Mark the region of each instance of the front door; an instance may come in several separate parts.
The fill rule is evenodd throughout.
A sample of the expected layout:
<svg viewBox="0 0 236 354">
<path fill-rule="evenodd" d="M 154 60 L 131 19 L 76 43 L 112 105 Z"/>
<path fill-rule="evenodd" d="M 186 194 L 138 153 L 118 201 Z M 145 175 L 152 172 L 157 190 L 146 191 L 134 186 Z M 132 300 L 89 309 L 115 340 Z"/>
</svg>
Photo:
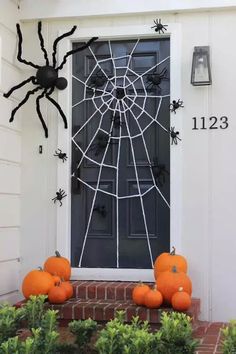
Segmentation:
<svg viewBox="0 0 236 354">
<path fill-rule="evenodd" d="M 170 140 L 169 131 L 170 113 L 169 109 L 170 99 L 170 44 L 169 39 L 136 39 L 124 41 L 99 41 L 92 44 L 90 48 L 73 56 L 72 119 L 72 185 L 71 220 L 71 262 L 73 267 L 92 268 L 118 268 L 151 269 L 156 257 L 161 253 L 170 249 L 170 212 L 169 208 L 170 190 Z M 74 46 L 82 45 L 77 42 Z"/>
</svg>

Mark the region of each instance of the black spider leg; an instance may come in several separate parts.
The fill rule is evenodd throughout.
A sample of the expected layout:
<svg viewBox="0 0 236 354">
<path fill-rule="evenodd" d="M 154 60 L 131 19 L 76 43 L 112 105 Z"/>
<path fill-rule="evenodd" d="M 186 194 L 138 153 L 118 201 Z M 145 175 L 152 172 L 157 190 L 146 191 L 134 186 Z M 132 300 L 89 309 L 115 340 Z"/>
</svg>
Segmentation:
<svg viewBox="0 0 236 354">
<path fill-rule="evenodd" d="M 36 79 L 35 76 L 31 76 L 31 77 L 23 81 L 19 84 L 11 88 L 8 92 L 3 94 L 3 96 L 7 98 L 17 89 L 21 87 L 30 82 L 36 83 L 33 81 Z"/>
<path fill-rule="evenodd" d="M 49 66 L 49 63 L 48 54 L 45 48 L 44 43 L 44 38 L 43 38 L 41 30 L 42 30 L 42 24 L 40 20 L 38 23 L 38 35 L 40 42 L 41 50 L 43 51 L 45 60 L 46 60 L 46 65 Z"/>
<path fill-rule="evenodd" d="M 63 59 L 61 64 L 55 69 L 57 70 L 61 70 L 66 62 L 67 58 L 67 57 L 80 51 L 82 51 L 88 47 L 89 47 L 91 43 L 93 43 L 96 39 L 97 41 L 98 37 L 92 37 L 89 41 L 80 47 L 70 51 L 66 53 Z"/>
<path fill-rule="evenodd" d="M 41 122 L 45 133 L 45 137 L 48 138 L 48 129 L 42 115 L 40 108 L 40 102 L 39 102 L 45 95 L 47 91 L 47 89 L 46 89 L 37 97 L 36 102 L 36 110 L 39 118 Z"/>
<path fill-rule="evenodd" d="M 65 129 L 67 129 L 68 128 L 66 116 L 65 115 L 59 104 L 51 97 L 50 96 L 54 90 L 54 87 L 50 89 L 50 91 L 45 94 L 45 95 L 50 102 L 55 105 L 55 106 L 58 110 L 63 120 Z"/>
<path fill-rule="evenodd" d="M 30 66 L 35 67 L 33 68 L 39 69 L 40 67 L 40 66 L 33 63 L 22 58 L 22 45 L 23 39 L 21 31 L 20 26 L 19 24 L 16 24 L 16 27 L 19 40 L 18 43 L 18 52 L 17 57 L 18 61 Z"/>
<path fill-rule="evenodd" d="M 57 38 L 55 40 L 53 44 L 53 54 L 52 52 L 53 65 L 54 69 L 56 66 L 56 60 L 57 46 L 58 42 L 64 38 L 69 36 L 73 34 L 75 31 L 77 27 L 78 26 L 73 26 L 73 28 L 69 31 L 63 34 Z"/>
<path fill-rule="evenodd" d="M 31 95 L 35 94 L 40 88 L 41 90 L 41 86 L 39 86 L 34 89 L 30 91 L 29 90 L 23 100 L 19 103 L 17 107 L 14 108 L 11 114 L 11 116 L 9 122 L 12 122 L 14 119 L 14 117 L 16 113 L 21 106 L 26 103 L 30 96 Z"/>
</svg>

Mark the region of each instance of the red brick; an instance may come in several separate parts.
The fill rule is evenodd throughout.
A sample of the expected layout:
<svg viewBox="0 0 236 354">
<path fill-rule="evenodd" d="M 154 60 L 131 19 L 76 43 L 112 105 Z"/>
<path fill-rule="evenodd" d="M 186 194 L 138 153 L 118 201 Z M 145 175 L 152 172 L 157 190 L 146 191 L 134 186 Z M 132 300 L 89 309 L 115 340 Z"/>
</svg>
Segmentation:
<svg viewBox="0 0 236 354">
<path fill-rule="evenodd" d="M 108 321 L 114 318 L 114 305 L 112 304 L 107 305 L 104 309 L 104 320 Z"/>
<path fill-rule="evenodd" d="M 119 300 L 124 300 L 125 298 L 125 290 L 124 292 L 125 287 L 125 283 L 121 282 L 116 288 L 116 299 Z"/>
<path fill-rule="evenodd" d="M 101 283 L 101 284 L 97 286 L 97 299 L 105 299 L 106 292 L 105 291 L 105 287 L 104 283 Z"/>
<path fill-rule="evenodd" d="M 202 344 L 214 344 L 216 345 L 218 339 L 218 335 L 206 335 L 203 339 Z"/>
<path fill-rule="evenodd" d="M 107 299 L 116 300 L 116 290 L 115 285 L 116 284 L 113 283 L 109 284 L 106 288 L 106 297 Z"/>
</svg>

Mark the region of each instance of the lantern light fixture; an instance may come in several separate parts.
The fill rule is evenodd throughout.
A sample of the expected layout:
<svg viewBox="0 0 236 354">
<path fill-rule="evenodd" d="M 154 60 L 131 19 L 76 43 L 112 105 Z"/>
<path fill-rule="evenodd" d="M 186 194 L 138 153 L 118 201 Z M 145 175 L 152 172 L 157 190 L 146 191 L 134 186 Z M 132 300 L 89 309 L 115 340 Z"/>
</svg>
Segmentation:
<svg viewBox="0 0 236 354">
<path fill-rule="evenodd" d="M 211 85 L 212 83 L 211 73 L 210 62 L 210 50 L 209 46 L 196 46 L 198 47 L 194 47 L 194 49 L 192 61 L 191 84 L 194 86 L 202 86 Z"/>
</svg>

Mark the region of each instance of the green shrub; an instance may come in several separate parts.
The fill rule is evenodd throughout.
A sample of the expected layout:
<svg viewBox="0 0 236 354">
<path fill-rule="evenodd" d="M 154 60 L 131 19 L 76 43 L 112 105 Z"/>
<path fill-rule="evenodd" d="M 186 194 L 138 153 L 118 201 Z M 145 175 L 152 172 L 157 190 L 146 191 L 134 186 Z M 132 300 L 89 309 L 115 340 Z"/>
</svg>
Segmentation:
<svg viewBox="0 0 236 354">
<path fill-rule="evenodd" d="M 74 334 L 76 338 L 75 342 L 81 352 L 83 352 L 83 350 L 86 350 L 86 346 L 88 346 L 91 340 L 91 338 L 93 334 L 97 328 L 97 322 L 89 318 L 90 319 L 84 320 L 75 320 L 69 323 L 69 327 L 70 331 Z"/>
<path fill-rule="evenodd" d="M 236 352 L 236 320 L 231 320 L 229 324 L 229 325 L 224 328 L 221 329 L 222 337 L 222 346 L 223 354 L 235 354 Z"/>
<path fill-rule="evenodd" d="M 3 304 L 1 305 L 0 306 L 0 344 L 8 339 L 8 338 L 13 337 L 16 335 L 16 331 L 20 328 L 22 321 L 25 317 L 25 312 L 23 308 L 16 309 L 15 307 L 11 306 L 8 304 Z"/>
<path fill-rule="evenodd" d="M 28 301 L 27 301 L 24 306 L 25 316 L 27 323 L 29 329 L 33 328 L 37 328 L 41 326 L 41 321 L 43 317 L 46 310 L 45 311 L 45 306 L 44 304 L 47 297 L 46 295 L 39 295 L 37 296 L 31 295 Z"/>
<path fill-rule="evenodd" d="M 193 339 L 192 332 L 193 332 L 191 324 L 191 318 L 184 313 L 174 312 L 163 312 L 161 316 L 161 326 L 160 330 L 161 340 L 162 344 L 161 353 L 166 354 L 190 354 L 195 353 L 198 342 L 197 340 Z"/>
</svg>

